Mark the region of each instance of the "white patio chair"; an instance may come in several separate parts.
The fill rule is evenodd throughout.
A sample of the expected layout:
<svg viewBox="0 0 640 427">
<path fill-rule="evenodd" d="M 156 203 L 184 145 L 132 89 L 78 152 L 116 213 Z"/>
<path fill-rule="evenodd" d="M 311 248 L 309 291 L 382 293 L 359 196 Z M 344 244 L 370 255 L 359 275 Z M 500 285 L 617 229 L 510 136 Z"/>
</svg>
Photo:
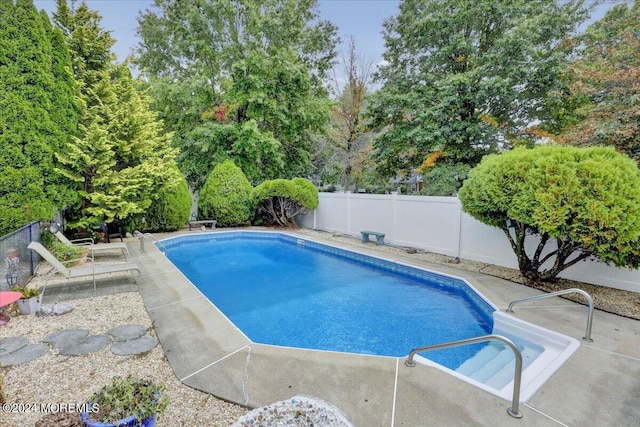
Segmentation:
<svg viewBox="0 0 640 427">
<path fill-rule="evenodd" d="M 129 252 L 126 243 L 93 243 L 93 239 L 82 239 L 70 241 L 61 231 L 57 231 L 54 235 L 58 240 L 65 244 L 77 246 L 83 246 L 90 250 L 94 252 L 105 251 L 111 250 L 118 249 L 122 250 L 124 256 L 128 259 Z"/>
<path fill-rule="evenodd" d="M 67 267 L 52 254 L 43 246 L 37 242 L 31 242 L 28 246 L 28 248 L 35 251 L 52 266 L 52 273 L 58 273 L 69 279 L 88 277 L 93 277 L 94 292 L 96 289 L 96 275 L 123 272 L 136 270 L 140 272 L 139 266 L 131 262 L 121 263 L 100 264 L 96 265 L 93 261 L 93 257 L 88 257 L 86 265 L 74 267 Z M 71 262 L 76 260 L 64 261 Z"/>
</svg>

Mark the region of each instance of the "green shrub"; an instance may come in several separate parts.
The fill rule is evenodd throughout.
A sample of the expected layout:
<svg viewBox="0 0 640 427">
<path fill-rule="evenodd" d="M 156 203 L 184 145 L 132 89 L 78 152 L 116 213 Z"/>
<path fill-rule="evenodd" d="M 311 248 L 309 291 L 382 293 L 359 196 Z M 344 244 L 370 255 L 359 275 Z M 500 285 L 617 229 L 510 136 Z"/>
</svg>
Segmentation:
<svg viewBox="0 0 640 427">
<path fill-rule="evenodd" d="M 582 260 L 596 258 L 613 265 L 635 268 L 640 265 L 640 171 L 634 161 L 610 148 L 584 148 L 550 145 L 530 149 L 520 148 L 498 155 L 487 156 L 470 173 L 459 194 L 463 209 L 479 221 L 503 229 L 518 259 L 520 270 L 527 281 L 552 280 L 563 270 Z M 532 235 L 538 235 L 540 242 L 531 255 L 526 252 L 525 240 Z"/>
<path fill-rule="evenodd" d="M 174 231 L 183 227 L 188 221 L 191 213 L 192 199 L 186 179 L 181 173 L 178 179 L 170 185 L 167 185 L 160 189 L 159 196 L 149 207 L 145 216 L 147 229 L 153 231 Z"/>
<path fill-rule="evenodd" d="M 186 179 L 175 165 L 176 173 L 176 178 L 157 189 L 156 196 L 145 213 L 130 215 L 122 221 L 122 228 L 127 232 L 131 233 L 136 230 L 141 231 L 175 231 L 180 229 L 188 222 L 191 211 L 192 199 Z"/>
<path fill-rule="evenodd" d="M 292 180 L 279 179 L 266 181 L 255 187 L 252 193 L 254 199 L 258 207 L 258 215 L 267 223 L 296 227 L 295 218 L 298 214 L 304 213 L 317 207 L 319 200 L 317 188 L 309 180 L 302 178 L 296 178 Z"/>
<path fill-rule="evenodd" d="M 88 419 L 102 423 L 122 425 L 118 422 L 134 415 L 136 425 L 148 425 L 142 421 L 155 415 L 159 417 L 166 409 L 170 402 L 168 398 L 163 393 L 167 386 L 163 383 L 157 384 L 149 380 L 139 379 L 130 375 L 125 378 L 116 376 L 112 379 L 112 383 L 103 387 L 87 400 L 99 408 L 97 412 L 88 414 Z"/>
<path fill-rule="evenodd" d="M 254 214 L 254 205 L 251 195 L 252 187 L 242 170 L 234 164 L 230 159 L 217 165 L 209 175 L 199 194 L 198 211 L 198 217 L 202 219 L 216 219 L 218 226 L 225 227 L 248 225 Z"/>
<path fill-rule="evenodd" d="M 77 246 L 63 243 L 57 240 L 51 242 L 48 249 L 58 260 L 63 261 L 77 260 L 82 259 L 89 250 L 86 246 Z"/>
</svg>

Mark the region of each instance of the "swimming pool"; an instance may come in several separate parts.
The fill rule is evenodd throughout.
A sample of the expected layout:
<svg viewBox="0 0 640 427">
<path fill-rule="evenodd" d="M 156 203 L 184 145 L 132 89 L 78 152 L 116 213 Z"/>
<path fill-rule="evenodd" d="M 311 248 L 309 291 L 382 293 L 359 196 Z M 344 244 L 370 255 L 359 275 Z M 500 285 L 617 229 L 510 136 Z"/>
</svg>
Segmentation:
<svg viewBox="0 0 640 427">
<path fill-rule="evenodd" d="M 231 232 L 178 237 L 163 242 L 168 257 L 252 342 L 289 347 L 296 347 L 395 357 L 404 357 L 415 347 L 500 332 L 520 345 L 526 367 L 546 353 L 539 336 L 531 333 L 529 327 L 515 326 L 497 314 L 497 309 L 464 280 L 328 246 L 279 233 Z M 498 395 L 496 390 L 507 389 L 513 375 L 508 358 L 513 356 L 494 344 L 482 344 L 427 353 L 423 363 L 433 363 Z M 485 379 L 486 372 L 474 379 L 470 371 L 482 368 L 500 358 L 505 359 L 497 374 Z M 496 331 L 496 323 L 501 325 L 501 331 Z"/>
</svg>

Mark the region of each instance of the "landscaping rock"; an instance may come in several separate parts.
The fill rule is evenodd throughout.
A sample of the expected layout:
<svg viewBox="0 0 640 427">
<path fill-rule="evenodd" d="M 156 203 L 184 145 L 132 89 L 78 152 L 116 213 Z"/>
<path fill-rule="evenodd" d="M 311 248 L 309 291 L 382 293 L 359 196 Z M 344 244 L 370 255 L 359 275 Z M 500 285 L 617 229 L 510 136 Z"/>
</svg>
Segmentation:
<svg viewBox="0 0 640 427">
<path fill-rule="evenodd" d="M 0 356 L 0 364 L 4 367 L 24 364 L 36 359 L 49 351 L 49 347 L 47 344 L 39 343 L 37 344 L 32 344 L 24 346 L 19 349 L 8 354 Z"/>
<path fill-rule="evenodd" d="M 73 308 L 71 305 L 62 303 L 53 303 L 55 304 L 44 305 L 40 308 L 42 309 L 35 314 L 41 316 L 56 316 L 65 314 L 73 310 Z"/>
<path fill-rule="evenodd" d="M 0 342 L 0 357 L 8 354 L 20 349 L 28 344 L 29 342 L 28 338 L 23 336 L 19 336 L 17 337 L 13 337 L 3 338 Z"/>
<path fill-rule="evenodd" d="M 290 399 L 274 403 L 270 405 L 254 409 L 237 420 L 233 427 L 264 426 L 312 426 L 335 427 L 353 427 L 344 414 L 336 407 L 322 400 L 316 398 L 304 396 L 295 396 Z"/>
<path fill-rule="evenodd" d="M 42 342 L 48 343 L 52 343 L 55 348 L 59 349 L 65 347 L 67 347 L 79 342 L 84 339 L 89 335 L 89 330 L 85 329 L 67 329 L 57 332 L 53 333 L 44 338 Z"/>
<path fill-rule="evenodd" d="M 115 342 L 121 342 L 138 339 L 144 335 L 147 331 L 147 327 L 141 325 L 131 324 L 114 327 L 108 331 L 107 330 L 107 334 L 112 336 Z"/>
<path fill-rule="evenodd" d="M 78 356 L 91 353 L 96 352 L 107 346 L 111 342 L 111 338 L 106 335 L 93 335 L 72 344 L 68 346 L 59 348 L 60 354 L 67 356 Z"/>
<path fill-rule="evenodd" d="M 114 354 L 123 356 L 144 353 L 154 348 L 157 344 L 157 339 L 154 338 L 148 335 L 145 335 L 136 339 L 123 342 L 116 343 L 112 345 L 111 350 Z"/>
</svg>

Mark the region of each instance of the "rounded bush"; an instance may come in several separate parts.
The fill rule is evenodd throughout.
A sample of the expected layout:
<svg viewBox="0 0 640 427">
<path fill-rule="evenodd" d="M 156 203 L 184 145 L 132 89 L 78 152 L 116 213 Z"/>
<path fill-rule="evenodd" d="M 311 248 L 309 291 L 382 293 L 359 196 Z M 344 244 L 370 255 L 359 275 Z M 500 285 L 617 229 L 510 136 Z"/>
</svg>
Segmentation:
<svg viewBox="0 0 640 427">
<path fill-rule="evenodd" d="M 581 260 L 593 257 L 613 265 L 635 268 L 640 265 L 640 198 L 640 171 L 634 161 L 611 148 L 595 147 L 589 148 L 549 145 L 530 149 L 520 148 L 498 155 L 487 156 L 470 173 L 459 194 L 463 209 L 479 221 L 502 229 L 507 236 L 518 258 L 521 271 L 528 278 L 545 280 L 554 278 L 559 272 Z M 525 239 L 532 235 L 538 235 L 540 243 L 532 256 L 527 255 Z M 549 255 L 553 256 L 553 265 L 548 267 Z M 554 241 L 547 249 L 545 243 Z"/>
<path fill-rule="evenodd" d="M 283 226 L 295 226 L 295 222 L 294 218 L 299 214 L 317 208 L 319 201 L 318 190 L 309 180 L 302 178 L 296 178 L 292 180 L 280 179 L 265 181 L 253 189 L 252 195 L 254 200 L 258 206 L 258 211 L 261 217 L 268 223 L 276 223 Z"/>
<path fill-rule="evenodd" d="M 212 170 L 200 192 L 198 207 L 198 219 L 215 219 L 220 227 L 240 226 L 249 224 L 254 214 L 254 205 L 252 197 L 252 186 L 241 169 L 234 164 L 231 159 L 219 164 Z"/>
<path fill-rule="evenodd" d="M 154 231 L 174 231 L 180 229 L 188 222 L 190 215 L 192 203 L 192 197 L 186 179 L 181 173 L 178 179 L 170 185 L 166 185 L 160 189 L 159 197 L 150 206 L 147 211 L 146 217 L 147 229 Z"/>
<path fill-rule="evenodd" d="M 128 232 L 133 232 L 134 230 L 145 231 L 175 231 L 180 229 L 188 222 L 190 215 L 192 203 L 192 197 L 185 178 L 176 166 L 175 169 L 175 178 L 157 189 L 157 197 L 151 204 L 144 214 L 131 215 L 122 221 L 123 228 Z"/>
</svg>

